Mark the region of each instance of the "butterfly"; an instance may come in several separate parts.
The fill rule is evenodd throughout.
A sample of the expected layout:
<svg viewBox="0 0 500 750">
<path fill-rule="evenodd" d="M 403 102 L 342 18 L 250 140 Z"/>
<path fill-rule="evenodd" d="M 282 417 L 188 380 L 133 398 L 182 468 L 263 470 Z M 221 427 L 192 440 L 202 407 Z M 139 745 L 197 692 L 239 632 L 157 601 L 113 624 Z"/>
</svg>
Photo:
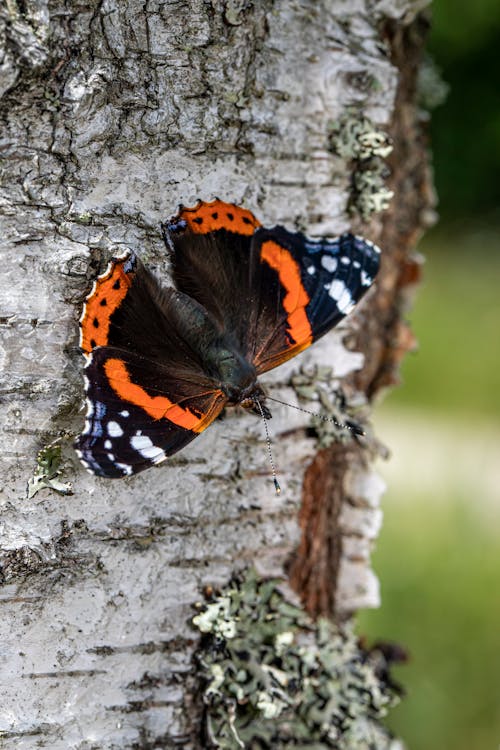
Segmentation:
<svg viewBox="0 0 500 750">
<path fill-rule="evenodd" d="M 310 239 L 301 233 L 293 233 L 280 226 L 265 229 L 249 210 L 217 199 L 188 208 L 180 206 L 178 213 L 161 226 L 171 262 L 174 286 L 163 287 L 132 250 L 112 259 L 87 296 L 80 321 L 80 346 L 86 358 L 85 379 L 87 410 L 85 426 L 75 445 L 84 466 L 97 476 L 113 478 L 136 474 L 182 449 L 214 421 L 224 407 L 237 405 L 270 417 L 258 376 L 296 356 L 340 322 L 370 288 L 379 269 L 380 251 L 373 243 L 348 233 L 334 239 Z"/>
</svg>

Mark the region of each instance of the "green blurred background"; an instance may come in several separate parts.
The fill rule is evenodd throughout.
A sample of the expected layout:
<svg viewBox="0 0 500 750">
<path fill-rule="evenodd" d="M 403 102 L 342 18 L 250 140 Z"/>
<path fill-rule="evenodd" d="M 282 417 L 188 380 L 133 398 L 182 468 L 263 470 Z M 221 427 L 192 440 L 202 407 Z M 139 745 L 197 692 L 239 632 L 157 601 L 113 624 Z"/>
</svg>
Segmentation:
<svg viewBox="0 0 500 750">
<path fill-rule="evenodd" d="M 420 343 L 419 353 L 407 357 L 403 367 L 404 386 L 388 396 L 375 415 L 377 429 L 394 454 L 389 463 L 379 467 L 390 486 L 383 502 L 386 520 L 372 561 L 381 581 L 383 608 L 359 616 L 359 632 L 373 639 L 393 640 L 409 648 L 411 662 L 394 670 L 408 695 L 390 714 L 387 725 L 413 750 L 498 750 L 500 746 L 500 222 L 500 0 L 435 0 L 429 51 L 450 88 L 446 101 L 433 112 L 431 130 L 441 222 L 423 240 L 420 249 L 426 256 L 424 280 L 409 316 Z"/>
</svg>

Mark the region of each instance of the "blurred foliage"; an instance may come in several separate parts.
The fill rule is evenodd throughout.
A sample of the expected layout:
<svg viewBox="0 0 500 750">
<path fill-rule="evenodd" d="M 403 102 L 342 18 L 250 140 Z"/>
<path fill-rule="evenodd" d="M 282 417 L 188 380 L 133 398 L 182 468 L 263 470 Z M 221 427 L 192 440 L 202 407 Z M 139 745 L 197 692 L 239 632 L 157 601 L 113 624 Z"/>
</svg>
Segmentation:
<svg viewBox="0 0 500 750">
<path fill-rule="evenodd" d="M 500 387 L 499 307 L 500 253 L 494 252 L 500 243 L 500 231 L 469 232 L 461 236 L 447 234 L 446 225 L 421 244 L 427 258 L 424 279 L 410 316 L 421 350 L 406 357 L 403 367 L 404 386 L 390 393 L 378 416 L 389 415 L 416 443 L 405 455 L 400 484 L 390 481 L 388 494 L 384 499 L 385 521 L 373 563 L 382 585 L 383 606 L 378 612 L 362 613 L 359 632 L 367 634 L 370 640 L 379 638 L 395 640 L 410 650 L 411 661 L 398 676 L 409 693 L 392 715 L 389 727 L 404 739 L 411 750 L 466 750 L 498 747 L 500 735 L 500 660 L 499 635 L 500 609 L 499 514 L 492 516 L 492 504 L 486 500 L 485 483 L 499 495 L 495 477 L 484 476 L 483 454 L 474 447 L 478 434 L 492 434 L 491 449 L 499 445 Z M 431 470 L 422 458 L 410 410 L 428 425 L 428 442 L 435 441 L 435 461 L 442 463 L 435 483 L 426 479 Z M 453 426 L 470 444 L 468 451 L 454 454 Z M 461 485 L 457 461 L 472 464 L 472 482 Z M 396 455 L 402 450 L 402 442 L 389 437 L 388 443 Z M 422 479 L 412 484 L 408 474 L 417 474 L 420 465 Z M 443 438 L 441 425 L 448 430 Z"/>
<path fill-rule="evenodd" d="M 396 456 L 402 456 L 397 482 L 393 475 L 384 501 L 385 521 L 372 563 L 381 581 L 383 605 L 378 611 L 360 613 L 359 630 L 371 639 L 392 639 L 409 649 L 411 662 L 397 673 L 409 694 L 391 714 L 389 725 L 412 750 L 461 750 L 497 748 L 500 737 L 499 558 L 500 516 L 498 509 L 498 473 L 489 471 L 477 434 L 492 436 L 484 444 L 494 457 L 499 440 L 500 393 L 499 300 L 500 252 L 500 87 L 498 82 L 500 39 L 500 3 L 496 0 L 434 0 L 430 52 L 449 89 L 448 99 L 433 112 L 430 127 L 441 223 L 425 238 L 420 247 L 426 257 L 423 282 L 410 317 L 421 351 L 406 358 L 402 368 L 405 387 L 392 391 L 378 416 L 393 421 L 393 439 L 387 439 Z M 418 434 L 416 419 L 428 425 L 428 436 Z M 436 458 L 431 472 L 428 458 Z"/>
<path fill-rule="evenodd" d="M 387 495 L 385 521 L 373 562 L 382 583 L 383 607 L 376 611 L 363 613 L 359 619 L 359 633 L 369 633 L 370 638 L 391 639 L 406 646 L 410 653 L 410 663 L 394 670 L 396 679 L 400 678 L 407 691 L 407 697 L 391 713 L 389 726 L 413 750 L 461 750 L 497 748 L 500 735 L 500 713 L 498 709 L 498 697 L 500 693 L 500 650 L 498 646 L 498 624 L 500 620 L 500 599 L 498 595 L 498 536 L 488 518 L 478 512 L 471 503 L 478 498 L 462 497 L 457 493 L 436 497 L 416 492 L 401 496 Z"/>
<path fill-rule="evenodd" d="M 500 222 L 500 181 L 498 177 L 500 170 L 500 87 L 498 83 L 498 51 L 500 47 L 500 3 L 496 0 L 477 0 L 472 3 L 465 0 L 435 0 L 432 6 L 432 29 L 429 44 L 429 50 L 450 89 L 447 102 L 432 113 L 431 134 L 437 191 L 439 195 L 439 211 L 444 222 L 455 222 L 457 218 L 471 220 L 487 216 L 489 221 Z"/>
<path fill-rule="evenodd" d="M 500 253 L 494 252 L 500 245 L 500 230 L 450 237 L 443 229 L 422 242 L 421 247 L 425 255 L 424 281 L 419 289 L 415 306 L 409 315 L 420 346 L 419 352 L 406 356 L 402 369 L 404 386 L 390 393 L 387 400 L 391 406 L 404 405 L 431 409 L 429 416 L 431 429 L 433 419 L 448 415 L 470 419 L 479 415 L 489 418 L 500 418 L 500 312 L 499 297 L 500 275 Z"/>
</svg>

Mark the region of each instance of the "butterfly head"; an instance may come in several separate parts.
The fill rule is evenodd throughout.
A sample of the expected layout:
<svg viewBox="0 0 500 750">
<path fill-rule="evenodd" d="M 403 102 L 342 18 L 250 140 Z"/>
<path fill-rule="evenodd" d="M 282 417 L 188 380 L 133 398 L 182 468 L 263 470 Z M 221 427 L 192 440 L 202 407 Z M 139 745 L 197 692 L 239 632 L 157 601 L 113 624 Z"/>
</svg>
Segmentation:
<svg viewBox="0 0 500 750">
<path fill-rule="evenodd" d="M 272 419 L 272 414 L 265 404 L 266 394 L 259 384 L 255 384 L 253 390 L 247 395 L 245 394 L 243 398 L 239 401 L 239 405 L 248 410 L 260 416 L 262 416 L 266 419 Z"/>
<path fill-rule="evenodd" d="M 257 401 L 261 404 L 265 418 L 269 419 L 272 415 L 265 405 L 266 394 L 256 379 L 256 373 L 255 368 L 236 352 L 226 352 L 226 354 L 218 360 L 218 373 L 220 380 L 220 390 L 226 395 L 229 405 L 238 405 L 261 416 Z"/>
</svg>

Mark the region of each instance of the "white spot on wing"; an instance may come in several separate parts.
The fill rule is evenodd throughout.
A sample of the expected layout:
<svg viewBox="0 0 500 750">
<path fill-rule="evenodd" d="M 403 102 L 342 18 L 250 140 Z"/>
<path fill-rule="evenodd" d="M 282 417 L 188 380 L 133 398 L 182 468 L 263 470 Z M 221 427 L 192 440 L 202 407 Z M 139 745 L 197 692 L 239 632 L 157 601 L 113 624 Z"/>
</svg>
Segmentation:
<svg viewBox="0 0 500 750">
<path fill-rule="evenodd" d="M 307 268 L 307 272 L 311 275 L 314 275 L 316 271 L 316 269 L 314 265 L 312 265 Z"/>
<path fill-rule="evenodd" d="M 110 421 L 107 426 L 107 430 L 108 434 L 112 437 L 119 437 L 123 435 L 123 431 L 119 424 L 118 423 L 114 421 Z"/>
<path fill-rule="evenodd" d="M 145 435 L 140 435 L 136 434 L 131 439 L 131 444 L 133 448 L 145 458 L 155 463 L 157 463 L 166 457 L 164 451 L 159 447 L 154 445 L 149 437 Z"/>
<path fill-rule="evenodd" d="M 337 279 L 332 282 L 329 293 L 329 296 L 335 301 L 340 312 L 346 315 L 353 309 L 354 305 L 350 292 L 343 281 Z"/>
<path fill-rule="evenodd" d="M 120 469 L 127 475 L 131 475 L 133 470 L 131 465 L 120 463 L 115 463 L 116 467 Z"/>
<path fill-rule="evenodd" d="M 358 242 L 366 244 L 378 254 L 381 254 L 381 251 L 379 247 L 375 244 L 369 240 L 367 239 L 356 235 L 355 238 Z"/>
<path fill-rule="evenodd" d="M 342 256 L 340 259 L 341 263 L 345 265 L 348 265 L 350 262 L 350 258 L 347 256 Z"/>
<path fill-rule="evenodd" d="M 332 273 L 337 269 L 338 262 L 336 258 L 329 255 L 324 254 L 321 259 L 321 265 L 328 271 Z"/>
<path fill-rule="evenodd" d="M 361 281 L 362 285 L 367 287 L 371 285 L 373 282 L 373 278 L 368 275 L 364 269 L 362 269 L 361 272 Z"/>
<path fill-rule="evenodd" d="M 125 418 L 129 417 L 129 412 L 126 410 L 124 410 L 120 412 L 120 415 Z"/>
<path fill-rule="evenodd" d="M 139 430 L 131 439 L 131 443 L 134 449 L 139 451 L 145 448 L 152 446 L 153 444 L 151 440 L 148 436 L 143 435 Z"/>
<path fill-rule="evenodd" d="M 337 279 L 331 283 L 330 288 L 330 297 L 337 302 L 342 296 L 345 293 L 346 289 L 345 283 L 341 280 Z"/>
<path fill-rule="evenodd" d="M 110 450 L 112 447 L 112 443 L 110 440 L 106 440 L 104 443 L 104 447 L 106 450 Z"/>
</svg>

